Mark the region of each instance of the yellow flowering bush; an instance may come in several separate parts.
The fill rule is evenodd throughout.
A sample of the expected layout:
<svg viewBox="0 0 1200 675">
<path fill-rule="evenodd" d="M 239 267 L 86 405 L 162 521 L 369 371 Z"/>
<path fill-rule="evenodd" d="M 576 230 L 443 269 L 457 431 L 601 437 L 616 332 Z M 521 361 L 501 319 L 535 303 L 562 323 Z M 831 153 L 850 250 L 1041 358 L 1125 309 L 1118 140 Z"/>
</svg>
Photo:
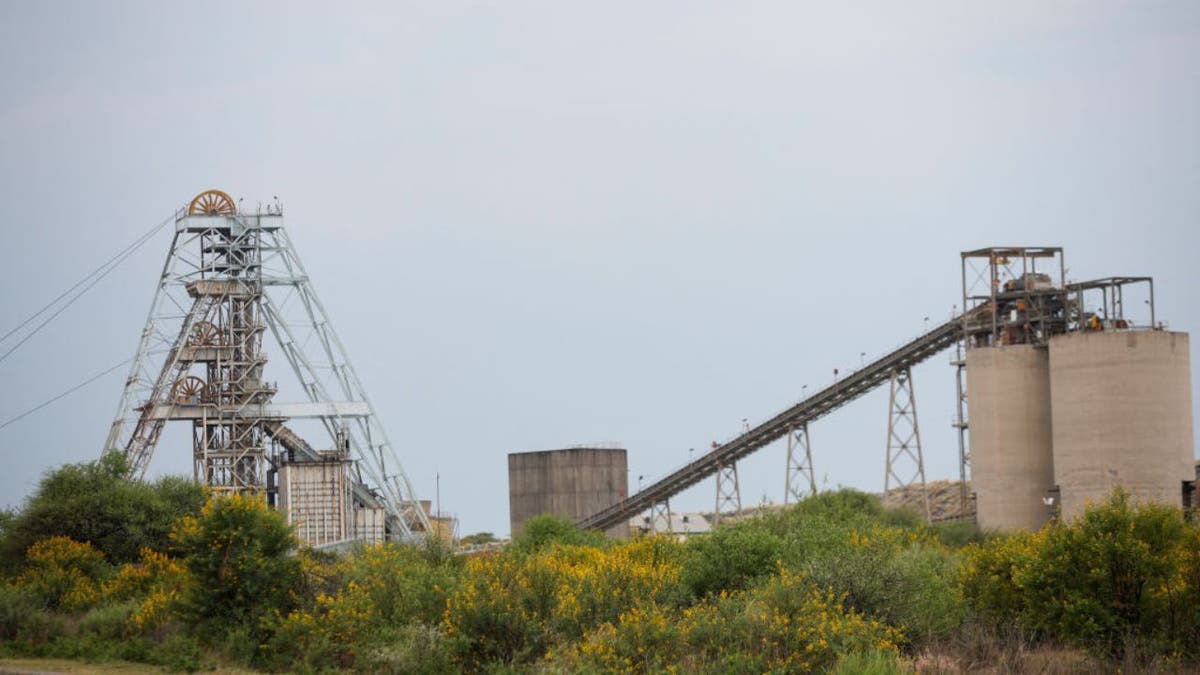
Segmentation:
<svg viewBox="0 0 1200 675">
<path fill-rule="evenodd" d="M 551 654 L 552 663 L 566 670 L 597 670 L 607 672 L 807 672 L 831 667 L 841 655 L 866 650 L 896 654 L 902 637 L 896 630 L 844 606 L 832 591 L 816 586 L 802 576 L 782 569 L 778 575 L 751 590 L 719 594 L 675 614 L 659 605 L 637 606 L 621 614 L 617 621 L 600 626 L 581 641 Z"/>
<path fill-rule="evenodd" d="M 188 516 L 180 520 L 171 536 L 194 583 L 188 584 L 179 602 L 183 616 L 193 625 L 204 624 L 227 629 L 232 625 L 256 626 L 265 617 L 290 611 L 296 600 L 293 591 L 301 581 L 301 564 L 293 553 L 297 545 L 294 534 L 282 515 L 272 509 L 258 495 L 238 495 L 211 498 L 196 516 Z"/>
<path fill-rule="evenodd" d="M 491 661 L 513 662 L 537 659 L 554 645 L 579 638 L 586 630 L 600 623 L 617 620 L 620 615 L 638 604 L 666 601 L 676 587 L 680 567 L 675 543 L 653 537 L 606 549 L 554 545 L 527 555 L 511 552 L 477 557 L 468 561 L 461 586 L 449 597 L 443 621 L 446 636 L 455 642 L 465 663 L 474 668 Z"/>
<path fill-rule="evenodd" d="M 1126 493 L 1118 492 L 1104 504 L 1089 506 L 1082 515 L 1070 523 L 1047 526 L 1036 534 L 1021 534 L 968 548 L 961 574 L 964 595 L 975 609 L 992 620 L 1016 623 L 1039 634 L 1051 636 L 1103 654 L 1120 657 L 1131 644 L 1152 653 L 1196 658 L 1200 652 L 1200 530 L 1194 522 L 1185 521 L 1181 509 L 1152 504 L 1136 505 Z"/>
<path fill-rule="evenodd" d="M 35 594 L 51 607 L 72 610 L 86 609 L 97 603 L 102 598 L 101 585 L 110 570 L 103 554 L 89 543 L 76 541 L 62 536 L 53 536 L 34 543 L 26 553 L 26 568 L 16 580 L 16 585 Z"/>
<path fill-rule="evenodd" d="M 873 523 L 850 530 L 840 546 L 833 546 L 798 565 L 816 585 L 830 588 L 850 606 L 900 629 L 910 639 L 918 642 L 947 634 L 961 624 L 965 611 L 956 583 L 957 556 L 941 543 L 936 534 L 927 528 L 907 529 Z"/>
<path fill-rule="evenodd" d="M 365 546 L 331 564 L 311 554 L 300 555 L 304 585 L 317 590 L 310 602 L 280 618 L 267 648 L 277 667 L 282 669 L 295 665 L 298 655 L 303 655 L 303 663 L 312 668 L 330 667 L 347 668 L 356 666 L 364 653 L 376 651 L 411 624 L 434 626 L 440 622 L 449 592 L 454 588 L 461 565 L 453 556 L 446 555 L 431 542 L 423 546 L 379 544 Z"/>
<path fill-rule="evenodd" d="M 187 573 L 181 562 L 167 555 L 147 548 L 142 548 L 138 562 L 122 565 L 113 577 L 103 585 L 103 591 L 106 598 L 117 601 L 122 601 L 144 597 L 164 586 L 176 588 L 183 583 Z"/>
<path fill-rule="evenodd" d="M 983 543 L 969 545 L 963 552 L 963 559 L 960 569 L 961 586 L 964 597 L 971 606 L 991 619 L 998 620 L 1020 616 L 1025 612 L 1029 600 L 1021 583 L 1038 558 L 1045 536 L 1043 530 L 1037 533 L 1018 532 Z"/>
<path fill-rule="evenodd" d="M 103 593 L 106 599 L 113 602 L 138 601 L 138 606 L 129 618 L 128 627 L 132 632 L 139 633 L 160 627 L 170 619 L 173 606 L 180 598 L 190 578 L 183 564 L 163 553 L 143 547 L 139 562 L 126 564 L 119 568 L 115 576 L 103 585 Z"/>
<path fill-rule="evenodd" d="M 446 553 L 436 541 L 431 540 L 420 546 L 381 544 L 366 546 L 342 560 L 338 566 L 339 575 L 344 583 L 354 582 L 370 599 L 373 609 L 385 623 L 402 623 L 417 621 L 431 625 L 440 623 L 448 595 L 455 587 L 462 568 L 461 561 Z"/>
<path fill-rule="evenodd" d="M 326 664 L 339 668 L 347 668 L 353 665 L 359 644 L 365 643 L 372 626 L 378 622 L 378 616 L 369 596 L 361 586 L 351 582 L 334 595 L 320 593 L 311 608 L 292 611 L 276 625 L 269 647 L 272 657 L 280 664 L 303 661 L 312 664 Z"/>
</svg>

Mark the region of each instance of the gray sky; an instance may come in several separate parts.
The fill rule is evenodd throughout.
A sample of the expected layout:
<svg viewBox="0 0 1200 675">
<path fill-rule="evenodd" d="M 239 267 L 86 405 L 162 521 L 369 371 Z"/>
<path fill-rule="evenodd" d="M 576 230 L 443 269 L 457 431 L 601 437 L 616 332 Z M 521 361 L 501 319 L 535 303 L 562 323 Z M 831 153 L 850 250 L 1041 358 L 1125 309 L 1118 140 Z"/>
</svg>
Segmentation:
<svg viewBox="0 0 1200 675">
<path fill-rule="evenodd" d="M 958 251 L 993 245 L 1062 245 L 1072 279 L 1135 273 L 1155 276 L 1159 315 L 1174 329 L 1195 331 L 1200 320 L 1200 233 L 1200 2 L 828 3 L 384 3 L 77 3 L 8 1 L 0 10 L 0 335 L 204 188 L 219 187 L 253 204 L 280 195 L 291 235 L 419 492 L 431 496 L 440 471 L 443 509 L 459 513 L 463 531 L 508 532 L 506 453 L 592 441 L 622 441 L 630 450 L 631 483 L 660 476 L 698 450 L 782 409 L 833 376 L 921 332 L 924 316 L 945 319 L 960 296 Z M 165 231 L 0 366 L 0 422 L 132 355 L 168 243 Z M 0 504 L 17 505 L 49 467 L 96 457 L 118 402 L 124 369 L 1 431 Z M 817 475 L 832 486 L 882 487 L 888 395 L 880 390 L 812 426 Z M 914 371 L 930 478 L 957 475 L 952 369 L 941 356 Z M 785 449 L 779 443 L 742 464 L 743 499 L 782 501 Z M 190 445 L 179 434 L 165 438 L 152 470 L 190 473 Z M 673 506 L 712 507 L 713 483 L 706 480 Z M 267 368 L 282 380 L 287 368 L 278 357 Z"/>
</svg>

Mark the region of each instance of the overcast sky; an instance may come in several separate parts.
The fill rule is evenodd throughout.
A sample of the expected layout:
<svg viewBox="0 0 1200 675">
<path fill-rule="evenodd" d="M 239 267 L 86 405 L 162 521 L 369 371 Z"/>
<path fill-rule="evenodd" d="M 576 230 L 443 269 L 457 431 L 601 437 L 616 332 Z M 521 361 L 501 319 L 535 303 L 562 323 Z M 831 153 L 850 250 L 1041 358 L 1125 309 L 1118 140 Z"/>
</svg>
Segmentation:
<svg viewBox="0 0 1200 675">
<path fill-rule="evenodd" d="M 0 12 L 0 335 L 197 194 L 215 186 L 253 204 L 280 196 L 292 238 L 420 494 L 431 497 L 440 472 L 442 509 L 459 514 L 462 532 L 508 533 L 506 453 L 597 441 L 618 441 L 628 447 L 632 486 L 659 476 L 708 445 L 770 416 L 848 369 L 914 336 L 960 301 L 959 251 L 995 245 L 1062 245 L 1071 279 L 1123 274 L 1155 276 L 1159 315 L 1171 328 L 1196 332 L 1200 313 L 1200 2 L 796 3 L 727 2 L 227 3 L 8 2 Z M 169 242 L 164 231 L 0 366 L 0 423 L 132 355 Z M 0 431 L 0 505 L 18 505 L 48 467 L 96 458 L 119 400 L 124 368 Z M 879 390 L 811 427 L 817 475 L 824 484 L 882 488 L 888 396 Z M 914 372 L 929 478 L 957 476 L 953 370 L 941 355 Z M 781 442 L 742 463 L 745 502 L 783 501 L 785 450 Z M 191 474 L 187 433 L 166 436 L 151 470 Z M 675 502 L 675 509 L 712 508 L 711 479 Z M 290 372 L 270 343 L 269 380 Z"/>
</svg>

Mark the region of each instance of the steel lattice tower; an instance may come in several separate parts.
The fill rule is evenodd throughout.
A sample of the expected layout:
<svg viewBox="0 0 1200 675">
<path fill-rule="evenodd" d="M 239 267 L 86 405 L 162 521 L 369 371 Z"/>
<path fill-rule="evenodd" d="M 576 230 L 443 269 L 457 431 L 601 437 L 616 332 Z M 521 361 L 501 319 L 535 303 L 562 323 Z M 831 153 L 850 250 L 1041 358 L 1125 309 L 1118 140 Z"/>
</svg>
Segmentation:
<svg viewBox="0 0 1200 675">
<path fill-rule="evenodd" d="M 648 518 L 649 532 L 653 534 L 669 533 L 673 532 L 672 515 L 669 500 L 664 500 L 653 505 L 650 510 L 650 514 Z"/>
<path fill-rule="evenodd" d="M 888 441 L 884 489 L 885 494 L 893 487 L 907 488 L 918 485 L 921 493 L 924 517 L 927 521 L 931 518 L 916 408 L 915 395 L 913 389 L 911 368 L 892 370 L 890 377 L 890 387 Z"/>
<path fill-rule="evenodd" d="M 716 476 L 716 494 L 713 524 L 719 523 L 722 519 L 723 511 L 728 508 L 736 515 L 740 516 L 742 512 L 742 504 L 740 492 L 740 484 L 736 462 L 720 464 Z"/>
<path fill-rule="evenodd" d="M 432 529 L 408 479 L 283 226 L 282 209 L 277 205 L 254 214 L 240 213 L 228 194 L 214 190 L 201 194 L 176 215 L 175 233 L 104 450 L 124 452 L 134 477 L 144 477 L 167 421 L 188 421 L 193 429 L 194 479 L 221 493 L 264 493 L 268 487 L 267 474 L 277 467 L 271 451 L 293 460 L 325 462 L 348 452 L 352 461 L 348 500 L 354 514 L 382 513 L 387 537 L 404 539 Z M 275 402 L 277 388 L 263 380 L 266 359 L 262 337 L 269 330 L 308 401 Z M 286 425 L 291 419 L 318 419 L 332 442 L 333 453 L 317 451 Z M 362 529 L 348 526 L 351 537 Z"/>
<path fill-rule="evenodd" d="M 784 503 L 798 502 L 808 497 L 817 495 L 817 486 L 815 480 L 807 422 L 788 428 L 787 441 L 787 457 L 786 480 Z"/>
</svg>

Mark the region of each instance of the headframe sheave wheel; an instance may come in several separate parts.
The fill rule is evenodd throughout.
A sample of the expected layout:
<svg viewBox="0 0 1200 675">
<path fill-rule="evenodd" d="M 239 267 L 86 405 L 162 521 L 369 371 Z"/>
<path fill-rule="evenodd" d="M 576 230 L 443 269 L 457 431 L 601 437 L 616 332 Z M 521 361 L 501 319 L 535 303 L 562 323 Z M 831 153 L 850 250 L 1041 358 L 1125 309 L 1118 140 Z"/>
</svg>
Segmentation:
<svg viewBox="0 0 1200 675">
<path fill-rule="evenodd" d="M 188 209 L 188 215 L 207 215 L 211 216 L 226 215 L 231 216 L 237 213 L 236 205 L 230 196 L 225 192 L 213 189 L 204 192 L 196 196 L 191 202 Z"/>
<path fill-rule="evenodd" d="M 208 388 L 204 380 L 195 376 L 185 376 L 176 382 L 172 388 L 171 397 L 172 401 L 177 404 L 188 404 L 195 405 L 208 402 Z"/>
</svg>

